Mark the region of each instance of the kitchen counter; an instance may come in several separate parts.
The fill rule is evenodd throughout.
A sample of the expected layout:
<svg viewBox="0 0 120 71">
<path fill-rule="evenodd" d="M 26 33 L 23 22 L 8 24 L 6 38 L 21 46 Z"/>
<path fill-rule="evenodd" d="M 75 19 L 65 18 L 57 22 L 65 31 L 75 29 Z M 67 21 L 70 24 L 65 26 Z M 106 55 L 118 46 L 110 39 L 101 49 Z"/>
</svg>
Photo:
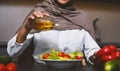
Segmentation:
<svg viewBox="0 0 120 71">
<path fill-rule="evenodd" d="M 61 68 L 63 69 L 57 68 L 59 69 L 55 68 L 50 68 L 45 65 L 46 64 L 40 64 L 34 63 L 30 64 L 32 63 L 26 64 L 25 64 L 27 59 L 28 62 L 30 59 L 27 57 L 26 61 L 25 59 L 24 61 L 25 57 L 22 62 L 16 63 L 17 65 L 17 71 L 105 71 L 101 69 L 99 69 L 91 65 L 87 64 L 87 66 L 82 66 L 79 64 L 78 64 L 73 68 Z M 0 55 L 7 55 L 6 46 L 5 42 L 4 44 L 3 42 L 0 46 Z M 99 43 L 99 44 L 101 47 L 105 45 L 106 45 L 111 43 Z M 118 43 L 112 43 L 118 46 L 118 48 L 120 48 L 120 44 Z"/>
<path fill-rule="evenodd" d="M 50 68 L 48 67 L 44 64 L 26 64 L 28 65 L 22 64 L 18 64 L 17 67 L 17 71 L 103 71 L 99 69 L 94 67 L 94 66 L 88 64 L 87 66 L 81 66 L 80 64 L 76 65 L 74 68 Z"/>
</svg>

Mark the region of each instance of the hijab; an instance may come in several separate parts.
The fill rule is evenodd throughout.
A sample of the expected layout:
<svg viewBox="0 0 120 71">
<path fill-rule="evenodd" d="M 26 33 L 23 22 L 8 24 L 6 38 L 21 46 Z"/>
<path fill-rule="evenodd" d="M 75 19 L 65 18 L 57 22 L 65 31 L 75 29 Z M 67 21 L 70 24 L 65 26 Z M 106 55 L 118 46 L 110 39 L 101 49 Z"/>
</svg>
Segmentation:
<svg viewBox="0 0 120 71">
<path fill-rule="evenodd" d="M 51 17 L 52 16 L 53 17 L 55 21 L 60 21 L 63 23 L 59 23 L 59 26 L 56 26 L 52 29 L 61 30 L 67 30 L 71 29 L 69 30 L 76 29 L 84 29 L 88 31 L 95 40 L 95 33 L 93 27 L 93 26 L 89 21 L 87 17 L 86 13 L 84 13 L 84 12 L 80 10 L 76 10 L 73 6 L 74 0 L 70 0 L 67 4 L 63 5 L 62 5 L 56 0 L 44 0 L 44 1 L 37 4 L 34 8 L 35 10 L 36 8 L 40 10 L 40 11 L 45 10 L 45 12 L 49 13 Z"/>
<path fill-rule="evenodd" d="M 72 5 L 74 1 L 73 0 L 69 0 L 68 3 L 64 4 L 59 3 L 58 0 L 53 0 L 53 4 L 54 3 L 60 7 L 64 9 L 72 10 L 73 8 L 73 10 L 76 9 L 72 7 Z"/>
</svg>

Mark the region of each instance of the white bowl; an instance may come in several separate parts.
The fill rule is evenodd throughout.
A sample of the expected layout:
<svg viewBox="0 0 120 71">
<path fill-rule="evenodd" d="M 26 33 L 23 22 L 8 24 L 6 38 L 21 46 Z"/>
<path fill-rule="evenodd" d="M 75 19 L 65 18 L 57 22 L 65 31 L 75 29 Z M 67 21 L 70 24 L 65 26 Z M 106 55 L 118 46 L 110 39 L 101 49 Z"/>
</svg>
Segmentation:
<svg viewBox="0 0 120 71">
<path fill-rule="evenodd" d="M 41 60 L 45 62 L 48 67 L 55 68 L 70 68 L 74 67 L 77 63 L 83 61 L 81 60 Z"/>
</svg>

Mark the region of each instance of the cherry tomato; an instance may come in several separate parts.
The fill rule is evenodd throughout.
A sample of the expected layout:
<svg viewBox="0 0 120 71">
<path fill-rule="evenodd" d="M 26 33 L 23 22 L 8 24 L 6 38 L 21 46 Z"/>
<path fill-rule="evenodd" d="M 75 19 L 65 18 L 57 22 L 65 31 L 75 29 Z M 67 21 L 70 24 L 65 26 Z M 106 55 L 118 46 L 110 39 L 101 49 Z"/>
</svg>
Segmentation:
<svg viewBox="0 0 120 71">
<path fill-rule="evenodd" d="M 7 64 L 6 67 L 6 71 L 16 71 L 17 69 L 17 67 L 15 63 L 11 62 Z"/>
<path fill-rule="evenodd" d="M 42 56 L 43 59 L 47 59 L 50 55 L 51 54 L 47 53 Z"/>
<path fill-rule="evenodd" d="M 70 56 L 71 55 L 66 54 L 64 54 L 64 58 L 68 58 L 69 60 Z"/>
<path fill-rule="evenodd" d="M 65 53 L 64 52 L 60 52 L 58 55 L 58 56 L 63 57 L 64 57 Z"/>
<path fill-rule="evenodd" d="M 79 56 L 75 56 L 75 59 L 82 59 L 84 57 Z"/>
<path fill-rule="evenodd" d="M 0 71 L 5 71 L 6 69 L 5 65 L 4 64 L 0 64 Z"/>
</svg>

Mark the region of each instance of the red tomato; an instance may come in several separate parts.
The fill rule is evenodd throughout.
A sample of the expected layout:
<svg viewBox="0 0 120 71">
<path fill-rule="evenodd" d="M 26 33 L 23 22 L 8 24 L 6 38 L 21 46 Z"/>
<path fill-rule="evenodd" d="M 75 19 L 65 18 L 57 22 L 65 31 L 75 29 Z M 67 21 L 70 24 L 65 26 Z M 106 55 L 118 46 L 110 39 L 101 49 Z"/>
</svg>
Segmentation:
<svg viewBox="0 0 120 71">
<path fill-rule="evenodd" d="M 101 48 L 96 54 L 97 57 L 98 55 L 98 57 L 103 55 L 110 54 L 111 51 L 109 47 L 107 46 L 105 46 Z"/>
<path fill-rule="evenodd" d="M 11 62 L 7 64 L 6 67 L 6 71 L 16 71 L 17 69 L 17 67 L 15 63 Z"/>
<path fill-rule="evenodd" d="M 112 53 L 117 51 L 117 47 L 115 45 L 109 44 L 111 45 L 107 45 L 101 48 L 96 54 L 96 56 L 99 56 L 97 57 L 104 55 L 112 54 Z"/>
<path fill-rule="evenodd" d="M 65 53 L 64 58 L 70 58 L 70 55 L 66 54 Z"/>
<path fill-rule="evenodd" d="M 116 56 L 111 54 L 112 55 L 103 55 L 101 59 L 103 60 L 101 61 L 107 61 L 116 59 Z"/>
<path fill-rule="evenodd" d="M 51 54 L 47 53 L 42 56 L 43 59 L 47 59 L 50 55 Z"/>
<path fill-rule="evenodd" d="M 60 52 L 58 55 L 58 56 L 63 57 L 64 57 L 65 53 L 64 52 Z"/>
<path fill-rule="evenodd" d="M 109 44 L 111 45 L 107 45 L 101 48 L 96 54 L 96 63 L 98 63 L 102 65 L 107 61 L 117 59 L 115 58 L 119 57 L 119 53 L 117 51 L 117 47 L 115 45 Z"/>
<path fill-rule="evenodd" d="M 116 57 L 120 59 L 120 51 L 117 51 L 116 53 Z"/>
<path fill-rule="evenodd" d="M 115 57 L 116 55 L 116 58 L 120 58 L 120 51 L 117 51 L 112 53 Z"/>
<path fill-rule="evenodd" d="M 117 47 L 116 46 L 111 44 L 112 45 L 108 45 L 108 47 L 111 51 L 112 52 L 116 52 L 117 51 Z"/>
<path fill-rule="evenodd" d="M 4 64 L 0 64 L 0 71 L 5 71 L 6 69 L 5 65 Z"/>
<path fill-rule="evenodd" d="M 75 56 L 75 59 L 82 59 L 84 57 L 79 56 Z"/>
</svg>

